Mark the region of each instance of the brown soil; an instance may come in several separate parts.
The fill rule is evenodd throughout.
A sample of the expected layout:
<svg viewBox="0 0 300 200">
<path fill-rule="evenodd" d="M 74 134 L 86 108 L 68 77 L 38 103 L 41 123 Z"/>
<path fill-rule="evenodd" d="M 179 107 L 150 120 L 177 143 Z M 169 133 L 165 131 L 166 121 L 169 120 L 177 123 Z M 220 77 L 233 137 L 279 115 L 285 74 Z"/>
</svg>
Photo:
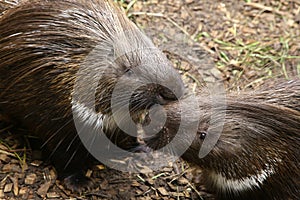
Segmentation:
<svg viewBox="0 0 300 200">
<path fill-rule="evenodd" d="M 299 76 L 300 66 L 300 37 L 300 0 L 278 0 L 250 1 L 241 1 L 229 0 L 225 1 L 169 0 L 155 0 L 137 1 L 128 11 L 129 17 L 138 24 L 169 57 L 182 75 L 187 85 L 191 89 L 211 82 L 222 81 L 228 90 L 236 90 L 242 88 L 254 89 L 264 83 L 265 79 L 292 76 Z M 90 191 L 78 194 L 65 190 L 56 177 L 55 169 L 48 163 L 40 160 L 40 152 L 27 144 L 33 139 L 23 135 L 29 135 L 26 131 L 5 122 L 5 118 L 0 115 L 0 199 L 214 199 L 198 181 L 193 178 L 194 169 L 181 160 L 167 166 L 156 172 L 133 174 L 117 171 L 101 165 L 96 166 L 88 172 L 89 176 L 94 177 L 97 187 Z M 251 60 L 247 53 L 241 48 L 248 48 L 246 44 L 253 44 L 258 41 L 263 47 L 269 48 L 269 52 L 273 55 L 272 59 L 263 59 Z M 276 52 L 283 52 L 290 56 L 283 61 L 276 58 Z M 9 6 L 8 1 L 0 0 L 0 11 L 4 11 Z M 129 1 L 125 1 L 122 6 L 130 5 Z M 199 176 L 201 180 L 201 171 L 198 171 Z M 240 62 L 240 58 L 248 58 Z M 265 55 L 257 52 L 258 56 Z"/>
</svg>

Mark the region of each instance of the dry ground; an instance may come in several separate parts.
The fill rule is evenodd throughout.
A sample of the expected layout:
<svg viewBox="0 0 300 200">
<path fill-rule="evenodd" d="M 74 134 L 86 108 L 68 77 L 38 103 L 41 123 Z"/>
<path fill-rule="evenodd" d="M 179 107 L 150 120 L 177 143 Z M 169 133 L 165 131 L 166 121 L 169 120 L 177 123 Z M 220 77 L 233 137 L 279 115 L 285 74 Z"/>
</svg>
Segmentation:
<svg viewBox="0 0 300 200">
<path fill-rule="evenodd" d="M 151 0 L 141 1 L 119 1 L 120 6 L 124 8 L 130 18 L 138 24 L 170 58 L 185 80 L 189 88 L 193 89 L 206 83 L 222 81 L 228 90 L 255 89 L 267 79 L 282 78 L 289 78 L 293 76 L 300 76 L 300 0 L 283 0 L 245 1 L 237 0 L 216 1 L 206 0 L 202 1 L 192 0 Z M 206 192 L 204 187 L 196 183 L 191 173 L 193 169 L 186 163 L 181 160 L 156 172 L 141 174 L 132 174 L 120 172 L 99 165 L 89 171 L 89 175 L 96 178 L 97 186 L 94 190 L 81 194 L 73 194 L 62 187 L 59 181 L 55 180 L 56 174 L 52 166 L 48 163 L 37 160 L 40 152 L 28 146 L 28 136 L 24 139 L 23 135 L 29 135 L 26 131 L 7 125 L 0 117 L 0 199 L 213 199 L 212 195 Z M 9 1 L 0 0 L 0 9 L 6 9 Z"/>
</svg>

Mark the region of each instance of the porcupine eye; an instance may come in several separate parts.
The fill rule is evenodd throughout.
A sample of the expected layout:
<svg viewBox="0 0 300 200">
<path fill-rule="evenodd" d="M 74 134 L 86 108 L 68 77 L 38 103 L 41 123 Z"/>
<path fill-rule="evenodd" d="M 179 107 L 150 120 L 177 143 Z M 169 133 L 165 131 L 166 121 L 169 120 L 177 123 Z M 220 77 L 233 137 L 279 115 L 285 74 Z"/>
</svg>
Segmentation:
<svg viewBox="0 0 300 200">
<path fill-rule="evenodd" d="M 132 75 L 132 71 L 131 68 L 126 68 L 124 71 L 125 74 L 129 76 Z"/>
<path fill-rule="evenodd" d="M 202 140 L 204 140 L 207 134 L 207 132 L 201 131 L 199 135 L 199 138 Z"/>
</svg>

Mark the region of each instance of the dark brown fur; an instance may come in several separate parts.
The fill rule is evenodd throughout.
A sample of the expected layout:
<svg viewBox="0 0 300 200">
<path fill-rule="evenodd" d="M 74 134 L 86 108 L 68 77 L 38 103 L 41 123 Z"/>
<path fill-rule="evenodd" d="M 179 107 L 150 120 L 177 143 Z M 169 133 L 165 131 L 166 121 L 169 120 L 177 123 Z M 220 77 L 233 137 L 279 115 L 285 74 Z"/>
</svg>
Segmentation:
<svg viewBox="0 0 300 200">
<path fill-rule="evenodd" d="M 94 70 L 103 75 L 97 84 L 95 109 L 100 114 L 107 116 L 103 124 L 103 128 L 109 137 L 125 149 L 130 149 L 136 138 L 127 136 L 119 129 L 111 118 L 110 102 L 113 89 L 121 76 L 125 78 L 124 91 L 133 87 L 136 82 L 142 82 L 147 78 L 158 84 L 151 84 L 147 90 L 143 87 L 139 88 L 133 95 L 130 107 L 132 115 L 156 103 L 163 104 L 169 101 L 176 100 L 175 94 L 179 97 L 183 92 L 183 85 L 179 76 L 161 52 L 156 51 L 149 53 L 145 50 L 150 41 L 145 40 L 143 35 L 131 21 L 112 3 L 106 0 L 28 0 L 21 3 L 5 13 L 0 19 L 0 109 L 18 122 L 32 130 L 44 143 L 43 147 L 48 153 L 60 176 L 65 179 L 71 189 L 79 191 L 84 187 L 88 186 L 81 171 L 87 167 L 93 160 L 79 139 L 74 125 L 71 104 L 76 74 L 89 53 L 100 43 L 104 41 L 113 41 L 112 48 L 103 50 L 108 56 L 112 49 L 114 56 L 118 57 L 115 63 L 111 64 L 109 59 L 100 54 L 96 57 Z M 135 43 L 140 49 L 122 55 L 124 49 Z M 173 87 L 166 89 L 159 84 L 170 83 Z M 119 101 L 121 106 L 126 103 L 121 96 Z M 83 97 L 85 97 L 85 87 L 81 87 Z M 107 65 L 98 67 L 98 63 L 106 63 Z M 90 79 L 98 80 L 93 75 Z"/>
<path fill-rule="evenodd" d="M 171 153 L 177 154 L 178 150 L 178 146 L 189 145 L 188 141 L 192 141 L 188 149 L 182 156 L 182 158 L 194 164 L 203 170 L 203 181 L 209 190 L 215 193 L 218 199 L 274 199 L 278 200 L 285 199 L 298 199 L 300 194 L 300 84 L 300 80 L 284 81 L 275 85 L 275 86 L 252 92 L 243 92 L 239 94 L 229 94 L 226 99 L 226 108 L 219 104 L 214 105 L 215 111 L 213 113 L 210 96 L 202 94 L 196 97 L 200 105 L 199 110 L 190 110 L 188 109 L 193 101 L 184 98 L 181 102 L 185 110 L 180 110 L 179 102 L 164 106 L 166 110 L 168 118 L 164 127 L 160 133 L 153 138 L 147 141 L 148 145 L 155 149 L 159 149 L 171 141 L 175 134 L 179 134 L 179 142 L 172 145 L 169 149 Z M 219 139 L 208 155 L 201 159 L 198 157 L 199 151 L 205 138 L 214 132 L 208 132 L 208 128 L 214 129 L 221 125 L 224 114 L 225 123 Z M 256 185 L 252 183 L 251 189 L 244 187 L 239 189 L 241 182 L 232 186 L 232 188 L 223 189 L 228 182 L 237 183 L 232 180 L 248 182 L 252 176 L 255 180 Z M 182 116 L 186 116 L 187 121 L 182 133 L 177 133 Z M 191 130 L 192 125 L 196 124 L 199 118 L 198 130 Z M 216 174 L 224 181 L 217 184 Z M 260 182 L 257 177 L 265 179 Z"/>
</svg>

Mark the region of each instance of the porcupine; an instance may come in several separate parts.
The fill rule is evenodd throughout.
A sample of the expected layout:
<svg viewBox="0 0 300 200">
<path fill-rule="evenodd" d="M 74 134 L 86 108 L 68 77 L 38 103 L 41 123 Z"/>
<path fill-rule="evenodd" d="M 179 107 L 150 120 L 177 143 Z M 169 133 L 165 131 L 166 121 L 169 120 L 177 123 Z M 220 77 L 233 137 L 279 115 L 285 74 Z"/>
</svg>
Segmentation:
<svg viewBox="0 0 300 200">
<path fill-rule="evenodd" d="M 296 79 L 288 81 L 280 81 L 271 87 L 266 87 L 256 91 L 245 91 L 238 93 L 228 93 L 225 106 L 217 101 L 213 105 L 210 95 L 199 94 L 195 97 L 199 105 L 199 110 L 189 109 L 191 104 L 195 103 L 195 99 L 185 98 L 177 102 L 164 106 L 167 117 L 166 123 L 157 134 L 145 138 L 146 144 L 153 149 L 157 150 L 166 146 L 170 153 L 180 156 L 185 160 L 202 170 L 201 178 L 207 189 L 216 195 L 217 199 L 298 199 L 300 194 L 300 147 L 300 80 Z M 199 151 L 210 134 L 218 134 L 217 129 L 224 123 L 220 136 L 210 152 L 203 158 L 199 158 Z M 180 148 L 185 145 L 189 145 L 188 149 L 181 155 Z M 178 131 L 180 124 L 184 124 L 180 132 Z M 171 140 L 178 136 L 177 143 Z M 194 131 L 189 127 L 196 127 Z"/>
<path fill-rule="evenodd" d="M 131 149 L 135 144 L 135 137 L 128 135 L 118 127 L 112 116 L 111 100 L 115 85 L 122 78 L 123 90 L 124 94 L 139 84 L 145 84 L 136 89 L 132 95 L 129 104 L 129 109 L 133 119 L 138 119 L 139 112 L 150 107 L 155 104 L 165 104 L 171 101 L 176 101 L 184 92 L 184 87 L 180 76 L 167 59 L 122 11 L 113 3 L 107 0 L 92 0 L 88 1 L 80 0 L 37 0 L 29 1 L 25 0 L 4 13 L 0 20 L 0 109 L 21 125 L 28 128 L 41 139 L 43 148 L 56 168 L 59 178 L 63 180 L 67 188 L 76 191 L 82 191 L 84 187 L 90 187 L 91 180 L 84 175 L 84 171 L 94 160 L 83 145 L 77 134 L 73 119 L 72 110 L 85 122 L 92 125 L 99 122 L 103 130 L 111 140 L 123 149 Z M 75 83 L 79 75 L 88 79 L 87 84 L 77 88 L 81 93 L 81 97 L 85 98 L 85 90 L 89 83 L 96 83 L 95 96 L 95 113 L 101 120 L 97 121 L 87 107 L 77 102 L 73 97 Z M 118 100 L 119 106 L 124 108 L 126 103 L 121 94 Z M 126 125 L 126 119 L 122 120 Z"/>
</svg>

